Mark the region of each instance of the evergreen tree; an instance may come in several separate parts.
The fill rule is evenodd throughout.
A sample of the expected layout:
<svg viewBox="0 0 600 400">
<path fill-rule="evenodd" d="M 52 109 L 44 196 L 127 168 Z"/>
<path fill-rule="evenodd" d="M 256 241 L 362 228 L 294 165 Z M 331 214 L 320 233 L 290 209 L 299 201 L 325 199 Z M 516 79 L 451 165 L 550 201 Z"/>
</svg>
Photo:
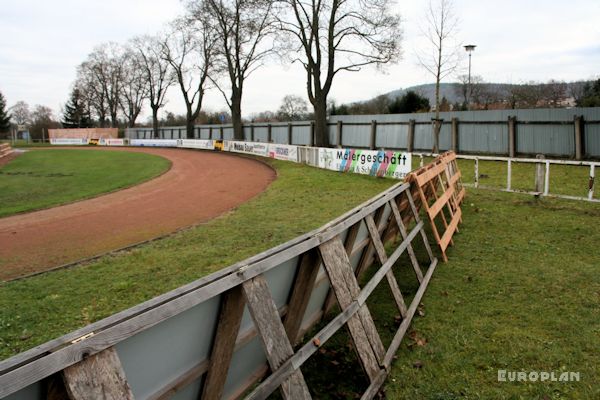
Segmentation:
<svg viewBox="0 0 600 400">
<path fill-rule="evenodd" d="M 89 109 L 79 89 L 75 88 L 72 92 L 69 102 L 65 106 L 62 124 L 64 128 L 87 128 L 92 126 Z"/>
<path fill-rule="evenodd" d="M 411 113 L 416 112 L 429 111 L 430 107 L 429 100 L 425 97 L 421 96 L 417 93 L 413 91 L 409 91 L 400 97 L 398 97 L 393 101 L 389 107 L 389 113 L 395 114 L 398 113 Z"/>
<path fill-rule="evenodd" d="M 10 130 L 10 123 L 11 115 L 7 113 L 6 105 L 6 101 L 2 93 L 0 91 L 0 132 L 6 132 Z"/>
<path fill-rule="evenodd" d="M 580 107 L 596 107 L 600 106 L 600 79 L 591 83 L 586 83 L 584 89 L 583 97 L 579 100 L 577 105 Z"/>
</svg>

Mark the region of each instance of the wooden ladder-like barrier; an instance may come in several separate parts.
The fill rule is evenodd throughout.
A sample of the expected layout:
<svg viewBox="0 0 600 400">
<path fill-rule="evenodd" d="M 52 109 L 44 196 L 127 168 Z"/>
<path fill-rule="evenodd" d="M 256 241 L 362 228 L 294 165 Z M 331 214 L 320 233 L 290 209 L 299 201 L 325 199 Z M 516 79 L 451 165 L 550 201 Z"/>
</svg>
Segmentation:
<svg viewBox="0 0 600 400">
<path fill-rule="evenodd" d="M 430 163 L 410 173 L 407 177 L 406 181 L 411 183 L 419 198 L 419 206 L 423 208 L 427 214 L 434 237 L 441 251 L 443 260 L 447 261 L 446 249 L 453 244 L 453 234 L 459 231 L 458 226 L 462 219 L 462 212 L 460 207 L 465 195 L 465 190 L 462 184 L 461 174 L 456 161 L 456 154 L 452 151 L 441 154 Z M 440 232 L 439 224 L 442 228 Z"/>
<path fill-rule="evenodd" d="M 0 158 L 7 156 L 12 153 L 12 151 L 11 146 L 7 143 L 0 143 Z"/>
</svg>

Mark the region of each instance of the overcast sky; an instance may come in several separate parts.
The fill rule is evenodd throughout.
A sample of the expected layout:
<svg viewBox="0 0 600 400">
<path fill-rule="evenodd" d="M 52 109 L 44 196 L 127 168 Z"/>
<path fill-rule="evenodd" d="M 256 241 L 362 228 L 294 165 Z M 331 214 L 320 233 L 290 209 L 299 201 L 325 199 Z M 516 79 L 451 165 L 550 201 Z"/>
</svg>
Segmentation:
<svg viewBox="0 0 600 400">
<path fill-rule="evenodd" d="M 76 68 L 98 44 L 110 41 L 123 43 L 133 36 L 157 32 L 163 25 L 184 11 L 181 0 L 8 0 L 2 2 L 0 14 L 0 89 L 10 106 L 21 99 L 33 106 L 37 103 L 51 107 L 57 115 L 68 98 L 76 73 Z M 458 39 L 462 44 L 477 44 L 472 61 L 473 74 L 482 76 L 485 81 L 515 83 L 554 79 L 568 81 L 600 77 L 600 0 L 545 1 L 527 0 L 455 0 L 455 11 L 461 21 Z M 415 51 L 423 42 L 420 28 L 423 24 L 426 2 L 421 0 L 400 0 L 395 7 L 403 19 L 403 57 L 399 63 L 388 67 L 385 74 L 370 67 L 358 73 L 345 73 L 336 78 L 331 96 L 339 103 L 363 100 L 397 89 L 434 81 L 416 62 Z M 285 94 L 297 94 L 305 97 L 305 76 L 299 65 L 286 66 L 271 62 L 250 76 L 244 94 L 243 115 L 266 110 L 276 110 Z M 172 87 L 166 109 L 179 114 L 184 110 L 177 87 Z M 225 109 L 225 103 L 215 90 L 206 99 L 205 108 L 212 110 Z M 462 66 L 468 66 L 466 56 Z"/>
</svg>

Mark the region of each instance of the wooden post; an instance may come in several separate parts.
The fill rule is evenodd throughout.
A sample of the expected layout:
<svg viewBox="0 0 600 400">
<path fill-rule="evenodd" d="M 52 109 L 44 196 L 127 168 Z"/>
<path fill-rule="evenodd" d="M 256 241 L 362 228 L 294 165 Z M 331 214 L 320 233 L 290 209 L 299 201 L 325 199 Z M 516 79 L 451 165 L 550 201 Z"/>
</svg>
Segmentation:
<svg viewBox="0 0 600 400">
<path fill-rule="evenodd" d="M 258 332 L 264 348 L 266 357 L 272 371 L 276 371 L 284 362 L 294 354 L 293 349 L 287 337 L 287 335 L 279 316 L 278 310 L 270 293 L 267 282 L 263 276 L 260 275 L 243 283 L 242 285 L 250 313 Z M 284 399 L 310 399 L 311 397 L 307 386 L 301 371 L 297 370 L 288 377 L 281 385 L 281 391 Z"/>
<path fill-rule="evenodd" d="M 269 123 L 267 126 L 267 143 L 271 143 L 272 141 L 272 125 Z"/>
<path fill-rule="evenodd" d="M 222 140 L 223 140 L 224 136 L 223 126 L 220 126 L 219 129 L 219 139 Z"/>
<path fill-rule="evenodd" d="M 210 127 L 209 128 L 209 139 L 211 139 L 212 141 L 213 137 L 213 130 L 212 126 Z"/>
<path fill-rule="evenodd" d="M 292 144 L 292 138 L 293 128 L 292 123 L 288 123 L 287 137 L 288 137 L 287 143 L 290 145 Z"/>
<path fill-rule="evenodd" d="M 541 194 L 544 189 L 544 170 L 543 163 L 539 162 L 540 163 L 536 163 L 535 189 L 534 191 L 540 194 Z M 535 156 L 537 159 L 542 160 L 545 158 L 543 154 L 539 154 Z"/>
<path fill-rule="evenodd" d="M 516 117 L 513 116 L 508 118 L 508 146 L 509 144 L 508 154 L 510 158 L 514 158 L 516 154 Z"/>
<path fill-rule="evenodd" d="M 475 172 L 474 170 L 475 178 L 474 185 L 477 189 L 479 186 L 479 159 L 477 158 L 475 158 Z"/>
<path fill-rule="evenodd" d="M 370 138 L 369 147 L 372 151 L 376 148 L 377 128 L 377 121 L 372 119 L 371 123 Z"/>
<path fill-rule="evenodd" d="M 583 146 L 583 116 L 579 115 L 574 116 L 574 123 L 575 145 L 575 160 L 581 160 L 583 156 L 584 151 Z"/>
<path fill-rule="evenodd" d="M 589 183 L 588 187 L 589 187 L 588 195 L 588 199 L 591 200 L 593 199 L 595 182 L 595 165 L 592 164 L 590 167 L 590 172 Z"/>
<path fill-rule="evenodd" d="M 452 138 L 451 149 L 456 153 L 458 153 L 459 141 L 458 130 L 458 126 L 459 122 L 457 117 L 453 117 L 451 121 L 451 128 Z"/>
<path fill-rule="evenodd" d="M 42 128 L 42 143 L 45 143 L 45 128 Z"/>
<path fill-rule="evenodd" d="M 64 383 L 71 400 L 99 399 L 110 400 L 117 400 L 121 399 L 125 400 L 134 398 L 128 383 L 127 383 L 123 369 L 115 349 L 111 347 L 101 352 L 87 358 L 76 364 L 64 369 L 63 374 Z"/>
<path fill-rule="evenodd" d="M 512 168 L 512 161 L 510 158 L 507 163 L 507 191 L 509 191 L 511 190 L 511 186 Z"/>
<path fill-rule="evenodd" d="M 209 367 L 203 389 L 201 398 L 206 399 L 220 399 L 222 396 L 231 360 L 232 359 L 245 305 L 243 294 L 240 286 L 236 286 L 222 295 L 221 306 L 219 314 L 219 318 L 212 346 Z"/>
<path fill-rule="evenodd" d="M 409 123 L 408 131 L 407 144 L 407 151 L 409 152 L 413 152 L 414 148 L 414 140 L 415 130 L 416 120 L 410 118 Z"/>
<path fill-rule="evenodd" d="M 252 124 L 250 127 L 250 141 L 252 142 L 256 141 L 255 140 L 254 125 Z"/>
<path fill-rule="evenodd" d="M 311 121 L 310 124 L 309 142 L 309 146 L 313 147 L 315 142 L 315 125 L 314 121 Z"/>
<path fill-rule="evenodd" d="M 343 123 L 340 119 L 340 121 L 337 121 L 336 132 L 336 137 L 337 147 L 340 148 L 342 147 L 343 143 L 342 132 L 343 134 Z"/>
</svg>

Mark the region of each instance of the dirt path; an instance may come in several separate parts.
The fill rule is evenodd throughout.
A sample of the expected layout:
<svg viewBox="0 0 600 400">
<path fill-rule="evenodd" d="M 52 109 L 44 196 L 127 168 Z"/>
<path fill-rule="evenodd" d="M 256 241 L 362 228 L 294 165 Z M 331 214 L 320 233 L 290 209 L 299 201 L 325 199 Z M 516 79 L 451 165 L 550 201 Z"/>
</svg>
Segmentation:
<svg viewBox="0 0 600 400">
<path fill-rule="evenodd" d="M 226 154 L 176 149 L 132 148 L 106 151 L 132 151 L 159 155 L 172 161 L 172 168 L 160 177 L 134 187 L 88 200 L 40 211 L 0 219 L 0 280 L 6 280 L 44 270 L 170 233 L 180 228 L 206 221 L 235 207 L 263 191 L 275 178 L 275 172 L 267 166 L 259 162 Z"/>
</svg>

